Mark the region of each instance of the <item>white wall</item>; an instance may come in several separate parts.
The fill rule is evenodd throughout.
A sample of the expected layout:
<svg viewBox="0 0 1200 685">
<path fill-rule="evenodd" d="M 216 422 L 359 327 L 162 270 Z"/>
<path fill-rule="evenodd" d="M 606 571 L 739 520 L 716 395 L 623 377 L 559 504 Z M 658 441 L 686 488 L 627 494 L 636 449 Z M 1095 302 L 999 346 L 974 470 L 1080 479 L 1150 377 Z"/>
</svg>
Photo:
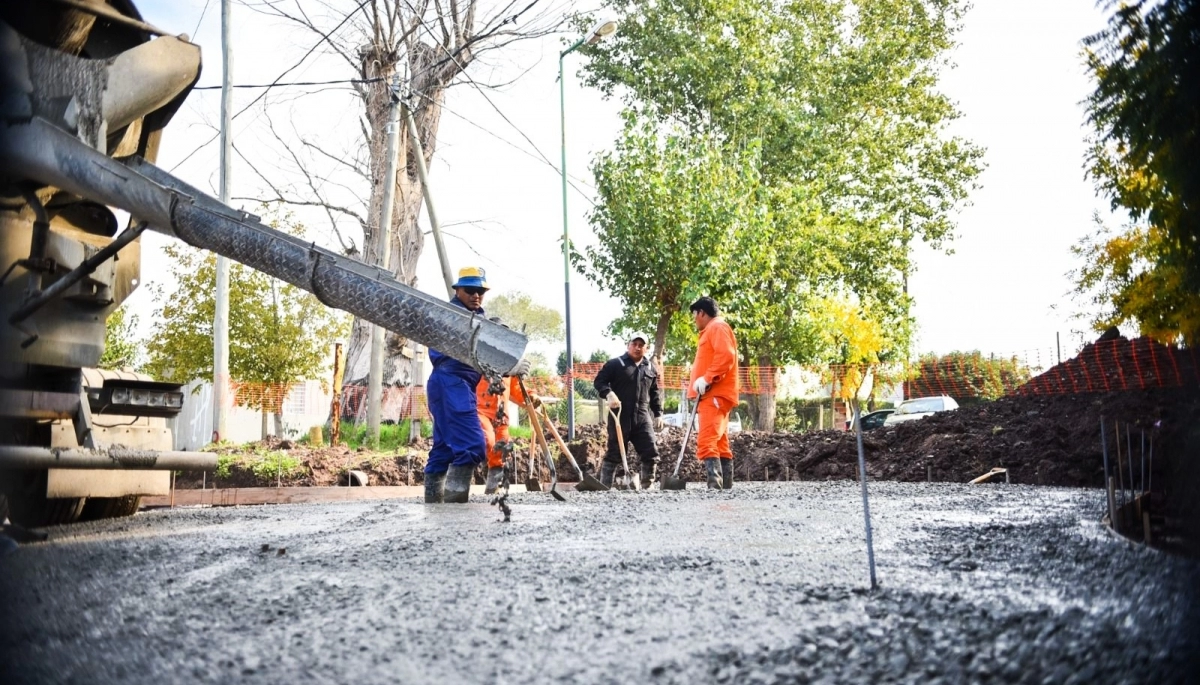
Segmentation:
<svg viewBox="0 0 1200 685">
<path fill-rule="evenodd" d="M 184 388 L 184 400 L 182 412 L 173 420 L 175 450 L 198 450 L 211 442 L 213 425 L 212 410 L 212 386 L 210 382 L 195 381 Z M 284 438 L 299 438 L 306 434 L 311 426 L 323 425 L 328 417 L 331 396 L 322 391 L 320 381 L 308 381 L 293 388 L 283 405 Z M 225 440 L 234 443 L 244 443 L 260 440 L 262 433 L 262 419 L 259 411 L 236 406 L 229 411 Z M 273 418 L 267 426 L 273 430 Z"/>
</svg>

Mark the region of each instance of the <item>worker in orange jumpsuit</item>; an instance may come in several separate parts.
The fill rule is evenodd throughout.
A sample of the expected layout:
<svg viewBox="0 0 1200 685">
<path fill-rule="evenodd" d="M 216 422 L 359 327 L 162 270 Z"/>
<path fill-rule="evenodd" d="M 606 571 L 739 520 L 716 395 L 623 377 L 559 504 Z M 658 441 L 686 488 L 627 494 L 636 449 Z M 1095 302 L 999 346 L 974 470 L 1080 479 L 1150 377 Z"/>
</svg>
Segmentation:
<svg viewBox="0 0 1200 685">
<path fill-rule="evenodd" d="M 700 298 L 689 307 L 700 335 L 690 377 L 689 398 L 696 398 L 698 420 L 697 457 L 705 465 L 708 487 L 712 489 L 731 489 L 733 481 L 732 455 L 728 434 L 729 414 L 737 404 L 739 392 L 737 373 L 737 342 L 731 327 L 720 317 L 716 302 L 709 296 Z"/>
<path fill-rule="evenodd" d="M 485 440 L 487 456 L 488 474 L 484 494 L 493 494 L 502 480 L 504 461 L 507 453 L 512 447 L 508 429 L 507 408 L 509 401 L 523 405 L 526 399 L 517 377 L 504 378 L 499 385 L 492 385 L 486 376 L 481 378 L 476 387 L 477 412 Z M 529 399 L 535 408 L 541 406 L 541 398 L 531 393 Z M 499 317 L 490 317 L 491 321 L 504 325 Z"/>
<path fill-rule="evenodd" d="M 504 461 L 508 451 L 512 448 L 507 417 L 507 406 L 510 401 L 524 405 L 527 396 L 522 392 L 517 377 L 504 378 L 498 388 L 494 386 L 484 376 L 476 387 L 477 409 L 487 448 L 488 473 L 484 494 L 492 494 L 498 487 L 503 476 Z M 530 392 L 529 398 L 537 408 L 541 403 L 541 399 Z"/>
</svg>

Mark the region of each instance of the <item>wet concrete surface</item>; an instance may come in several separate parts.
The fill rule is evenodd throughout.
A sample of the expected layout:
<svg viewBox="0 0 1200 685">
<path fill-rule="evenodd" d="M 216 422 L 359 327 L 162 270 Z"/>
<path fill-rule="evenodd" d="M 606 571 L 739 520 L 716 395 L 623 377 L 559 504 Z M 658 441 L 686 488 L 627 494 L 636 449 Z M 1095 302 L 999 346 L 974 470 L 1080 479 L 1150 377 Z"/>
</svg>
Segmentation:
<svg viewBox="0 0 1200 685">
<path fill-rule="evenodd" d="M 559 504 L 543 493 L 515 495 L 510 524 L 480 496 L 465 505 L 426 506 L 413 500 L 154 511 L 123 519 L 49 529 L 51 540 L 0 556 L 0 683 L 211 682 L 317 683 L 482 682 L 694 683 L 896 682 L 1191 683 L 1197 648 L 1195 591 L 1200 585 L 1200 564 L 1128 543 L 1100 526 L 1102 492 L 1028 486 L 873 483 L 870 490 L 880 589 L 870 593 L 859 491 L 852 482 L 739 483 L 733 491 L 571 493 Z"/>
</svg>

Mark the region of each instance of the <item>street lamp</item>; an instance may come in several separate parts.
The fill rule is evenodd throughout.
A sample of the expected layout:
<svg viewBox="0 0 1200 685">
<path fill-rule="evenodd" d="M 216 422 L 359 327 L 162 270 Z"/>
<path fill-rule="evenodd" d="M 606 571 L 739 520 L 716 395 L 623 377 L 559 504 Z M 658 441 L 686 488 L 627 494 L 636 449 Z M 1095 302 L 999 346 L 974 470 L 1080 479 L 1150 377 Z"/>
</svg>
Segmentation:
<svg viewBox="0 0 1200 685">
<path fill-rule="evenodd" d="M 561 140 L 562 203 L 563 211 L 563 237 L 562 244 L 564 264 L 565 326 L 567 373 L 567 386 L 568 440 L 575 439 L 575 426 L 573 372 L 573 360 L 571 338 L 571 327 L 569 242 L 567 196 L 568 183 L 567 178 L 565 119 L 565 94 L 564 57 L 584 45 L 593 45 L 615 33 L 617 29 L 616 19 L 600 19 L 585 36 L 560 53 L 559 61 Z"/>
</svg>

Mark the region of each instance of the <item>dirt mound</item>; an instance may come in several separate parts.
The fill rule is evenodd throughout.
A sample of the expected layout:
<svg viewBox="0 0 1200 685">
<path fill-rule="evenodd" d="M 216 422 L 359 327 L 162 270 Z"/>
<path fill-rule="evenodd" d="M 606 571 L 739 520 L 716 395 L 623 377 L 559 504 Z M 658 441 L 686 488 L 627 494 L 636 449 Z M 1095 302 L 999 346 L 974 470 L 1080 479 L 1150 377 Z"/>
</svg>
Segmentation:
<svg viewBox="0 0 1200 685">
<path fill-rule="evenodd" d="M 1131 447 L 1135 460 L 1141 460 L 1143 433 L 1148 451 L 1152 440 L 1161 460 L 1165 448 L 1178 442 L 1179 434 L 1200 419 L 1200 404 L 1195 395 L 1179 389 L 1078 395 L 1008 397 L 864 433 L 867 473 L 874 479 L 917 481 L 932 478 L 937 481 L 965 482 L 995 467 L 1007 468 L 1012 482 L 1049 485 L 1102 487 L 1103 483 L 1103 454 L 1100 431 L 1101 416 L 1107 421 L 1109 458 L 1115 465 L 1116 453 L 1114 423 L 1121 425 L 1122 455 Z M 803 434 L 744 433 L 733 436 L 732 445 L 738 463 L 737 472 L 753 479 L 833 479 L 854 477 L 857 471 L 857 453 L 853 434 L 841 431 L 820 431 Z"/>
</svg>

